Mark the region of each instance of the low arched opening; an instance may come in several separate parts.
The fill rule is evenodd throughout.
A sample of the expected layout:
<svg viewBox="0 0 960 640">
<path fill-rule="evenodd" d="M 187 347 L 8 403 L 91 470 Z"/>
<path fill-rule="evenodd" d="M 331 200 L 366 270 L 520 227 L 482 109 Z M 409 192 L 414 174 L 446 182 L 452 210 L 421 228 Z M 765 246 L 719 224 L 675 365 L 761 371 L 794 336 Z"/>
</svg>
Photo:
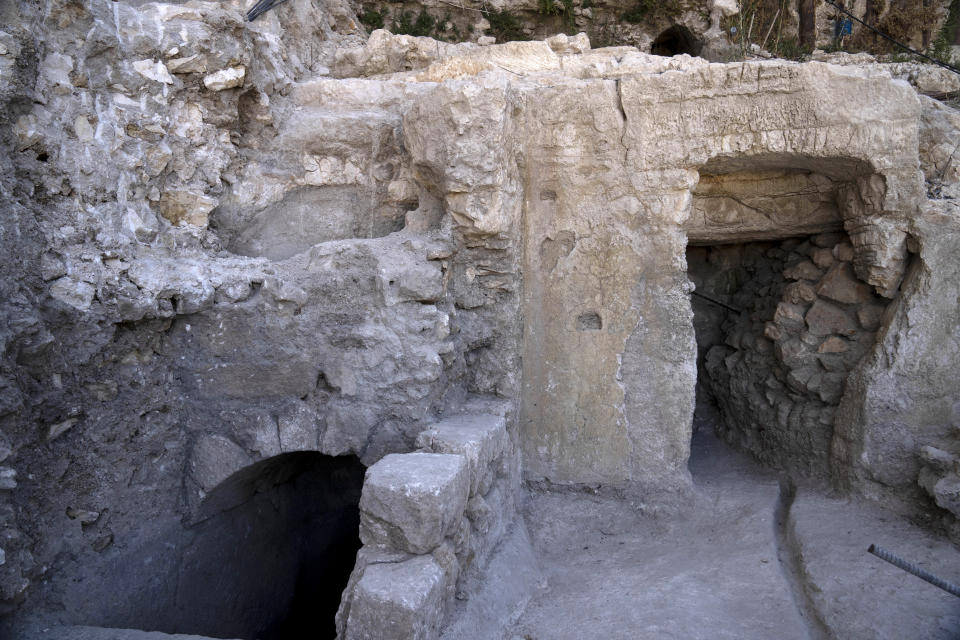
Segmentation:
<svg viewBox="0 0 960 640">
<path fill-rule="evenodd" d="M 651 46 L 651 54 L 665 56 L 672 56 L 686 54 L 693 56 L 698 56 L 702 48 L 702 42 L 686 27 L 682 25 L 673 25 L 659 34 Z"/>
</svg>

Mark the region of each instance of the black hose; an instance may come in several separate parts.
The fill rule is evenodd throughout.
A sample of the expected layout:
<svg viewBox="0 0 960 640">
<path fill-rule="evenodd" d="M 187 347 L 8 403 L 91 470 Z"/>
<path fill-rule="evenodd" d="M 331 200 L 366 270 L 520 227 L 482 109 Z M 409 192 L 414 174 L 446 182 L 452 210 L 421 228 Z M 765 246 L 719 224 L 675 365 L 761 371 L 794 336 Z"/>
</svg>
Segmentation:
<svg viewBox="0 0 960 640">
<path fill-rule="evenodd" d="M 842 6 L 836 4 L 835 0 L 824 0 L 829 4 L 861 25 L 869 29 L 878 35 L 892 43 L 908 51 L 955 73 L 960 74 L 960 69 L 936 59 L 913 48 L 897 40 L 862 20 Z"/>
<path fill-rule="evenodd" d="M 737 313 L 743 313 L 743 310 L 711 297 L 695 291 L 693 291 L 691 295 L 698 297 L 716 305 Z"/>
<path fill-rule="evenodd" d="M 259 0 L 247 13 L 247 20 L 252 21 L 259 16 L 280 4 L 281 4 L 287 0 Z"/>
</svg>

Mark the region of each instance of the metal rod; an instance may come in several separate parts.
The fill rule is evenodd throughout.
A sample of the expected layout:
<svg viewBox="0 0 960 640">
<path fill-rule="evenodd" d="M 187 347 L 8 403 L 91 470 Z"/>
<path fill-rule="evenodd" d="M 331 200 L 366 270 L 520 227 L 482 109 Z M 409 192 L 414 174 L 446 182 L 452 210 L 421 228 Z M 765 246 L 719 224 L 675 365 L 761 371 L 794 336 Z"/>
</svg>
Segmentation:
<svg viewBox="0 0 960 640">
<path fill-rule="evenodd" d="M 278 5 L 286 1 L 287 0 L 259 0 L 247 13 L 247 20 L 252 21 L 264 13 Z"/>
<path fill-rule="evenodd" d="M 714 304 L 735 312 L 739 313 L 743 313 L 743 310 L 735 307 L 723 302 L 695 291 L 694 290 L 691 294 Z"/>
<path fill-rule="evenodd" d="M 912 574 L 917 577 L 955 596 L 960 597 L 960 587 L 937 577 L 923 569 L 904 560 L 881 548 L 876 545 L 872 544 L 868 547 L 868 552 L 905 571 Z"/>
</svg>

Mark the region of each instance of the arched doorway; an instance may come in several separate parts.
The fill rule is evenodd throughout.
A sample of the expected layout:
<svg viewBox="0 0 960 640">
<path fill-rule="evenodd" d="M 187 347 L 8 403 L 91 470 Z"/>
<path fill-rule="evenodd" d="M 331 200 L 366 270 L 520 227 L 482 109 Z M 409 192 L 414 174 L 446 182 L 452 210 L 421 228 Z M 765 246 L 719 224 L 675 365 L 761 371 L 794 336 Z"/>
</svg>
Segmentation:
<svg viewBox="0 0 960 640">
<path fill-rule="evenodd" d="M 354 456 L 332 457 L 313 452 L 293 452 L 269 458 L 233 474 L 206 497 L 202 509 L 207 518 L 195 526 L 191 544 L 183 550 L 181 589 L 176 602 L 178 613 L 173 631 L 264 640 L 299 637 L 335 638 L 334 617 L 359 549 L 359 503 L 365 468 Z"/>
<path fill-rule="evenodd" d="M 359 503 L 366 467 L 354 456 L 329 456 L 310 451 L 286 453 L 262 460 L 233 473 L 206 495 L 192 524 L 185 526 L 165 520 L 144 524 L 154 535 L 135 541 L 112 560 L 109 571 L 104 571 L 69 597 L 82 607 L 68 622 L 82 624 L 250 640 L 277 640 L 291 638 L 336 638 L 335 615 L 361 545 L 359 538 Z"/>
<path fill-rule="evenodd" d="M 698 56 L 703 45 L 686 26 L 680 25 L 674 25 L 659 34 L 651 46 L 651 54 L 665 56 L 672 56 L 686 54 L 693 56 Z"/>
</svg>

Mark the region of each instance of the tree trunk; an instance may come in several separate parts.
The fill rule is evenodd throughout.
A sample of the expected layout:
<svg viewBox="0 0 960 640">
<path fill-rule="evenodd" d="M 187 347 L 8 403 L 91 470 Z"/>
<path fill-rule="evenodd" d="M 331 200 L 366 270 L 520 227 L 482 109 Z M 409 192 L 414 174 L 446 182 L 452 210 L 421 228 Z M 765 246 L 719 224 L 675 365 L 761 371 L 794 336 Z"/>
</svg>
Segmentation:
<svg viewBox="0 0 960 640">
<path fill-rule="evenodd" d="M 816 41 L 816 32 L 815 34 L 816 23 L 815 0 L 798 0 L 799 28 L 799 43 L 802 48 L 811 50 L 815 47 Z"/>
<path fill-rule="evenodd" d="M 866 0 L 866 4 L 864 18 L 865 23 L 874 27 L 877 27 L 879 20 L 874 0 Z M 871 50 L 877 45 L 877 36 L 875 32 L 867 30 L 869 33 L 869 39 Z"/>
</svg>

